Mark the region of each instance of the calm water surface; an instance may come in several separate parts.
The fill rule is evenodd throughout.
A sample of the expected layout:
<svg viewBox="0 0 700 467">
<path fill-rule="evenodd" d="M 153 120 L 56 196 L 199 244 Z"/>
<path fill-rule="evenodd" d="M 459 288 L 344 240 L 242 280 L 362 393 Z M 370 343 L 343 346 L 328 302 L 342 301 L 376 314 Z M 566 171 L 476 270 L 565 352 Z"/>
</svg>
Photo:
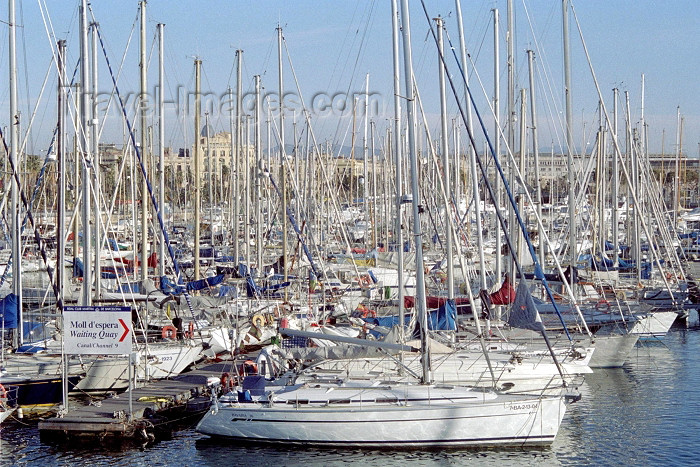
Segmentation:
<svg viewBox="0 0 700 467">
<path fill-rule="evenodd" d="M 446 465 L 478 464 L 483 465 L 698 465 L 694 435 L 700 434 L 700 327 L 696 313 L 692 312 L 688 325 L 676 325 L 666 337 L 639 343 L 627 364 L 621 369 L 599 369 L 587 377 L 582 389 L 582 400 L 570 406 L 556 440 L 551 448 L 534 450 L 363 451 L 357 450 L 277 449 L 262 447 L 239 446 L 223 441 L 213 441 L 190 430 L 180 431 L 173 438 L 142 448 L 135 447 L 112 451 L 104 448 L 83 444 L 67 447 L 41 444 L 35 423 L 4 422 L 0 435 L 0 466 L 21 465 L 35 466 L 58 465 L 122 465 L 136 466 L 181 465 L 185 466 L 224 465 L 341 465 L 361 462 L 367 466 Z"/>
</svg>

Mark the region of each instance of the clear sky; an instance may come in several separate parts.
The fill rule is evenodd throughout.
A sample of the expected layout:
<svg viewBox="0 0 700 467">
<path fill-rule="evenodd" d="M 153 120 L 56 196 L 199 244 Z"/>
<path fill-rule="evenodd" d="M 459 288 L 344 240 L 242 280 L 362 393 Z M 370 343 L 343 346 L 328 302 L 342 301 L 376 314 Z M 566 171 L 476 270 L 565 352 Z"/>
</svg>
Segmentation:
<svg viewBox="0 0 700 467">
<path fill-rule="evenodd" d="M 372 113 L 380 139 L 393 113 L 391 17 L 389 1 L 275 1 L 253 2 L 148 0 L 147 9 L 148 86 L 150 95 L 158 81 L 156 23 L 165 23 L 166 145 L 176 147 L 191 144 L 193 137 L 192 110 L 185 107 L 186 96 L 194 91 L 194 56 L 202 59 L 202 91 L 207 94 L 211 121 L 215 130 L 229 130 L 227 89 L 236 87 L 235 50 L 243 49 L 242 81 L 244 94 L 253 92 L 253 75 L 261 75 L 264 88 L 274 106 L 278 86 L 276 29 L 280 23 L 285 38 L 284 69 L 285 104 L 289 106 L 286 135 L 293 135 L 291 123 L 295 116 L 301 129 L 302 100 L 311 111 L 314 132 L 319 140 L 349 145 L 354 103 L 357 108 L 357 136 L 363 136 L 363 102 L 353 95 L 363 91 L 368 73 Z M 642 111 L 641 77 L 645 76 L 644 116 L 648 126 L 650 152 L 675 152 L 678 106 L 684 122 L 683 149 L 690 157 L 698 157 L 700 149 L 700 1 L 572 0 L 606 105 L 612 116 L 612 88 L 621 90 L 619 124 L 624 124 L 624 92 L 628 92 L 632 125 L 638 127 Z M 32 112 L 36 111 L 27 151 L 37 153 L 45 152 L 55 120 L 56 73 L 52 61 L 52 46 L 59 37 L 68 41 L 70 71 L 75 67 L 78 54 L 78 1 L 39 1 L 17 2 L 19 95 L 23 131 L 27 128 Z M 562 143 L 563 95 L 561 1 L 514 0 L 516 88 L 529 88 L 526 49 L 534 49 L 536 58 L 538 125 L 541 147 L 559 149 Z M 462 3 L 467 50 L 475 67 L 470 67 L 470 81 L 477 105 L 490 129 L 493 125 L 487 101 L 493 97 L 493 8 L 500 10 L 500 39 L 501 115 L 506 113 L 506 1 L 469 1 Z M 138 1 L 100 0 L 91 5 L 115 73 L 119 73 L 119 88 L 134 116 L 134 96 L 139 90 Z M 433 136 L 438 132 L 439 103 L 436 48 L 419 0 L 411 0 L 411 26 L 415 75 Z M 570 24 L 573 78 L 572 93 L 576 147 L 593 143 L 598 125 L 597 94 L 573 13 Z M 108 108 L 106 98 L 112 90 L 110 76 L 100 51 L 99 87 L 102 111 L 107 113 L 101 141 L 122 144 L 123 137 L 115 103 Z M 3 39 L 0 43 L 0 124 L 5 130 L 9 120 L 7 75 L 8 66 L 7 3 L 1 9 Z M 446 37 L 457 47 L 458 39 L 454 1 L 424 0 L 430 17 L 445 17 Z M 458 68 L 448 51 L 448 68 L 460 91 Z M 458 117 L 455 100 L 448 90 L 450 120 Z M 53 26 L 47 34 L 45 22 Z M 251 102 L 247 94 L 245 108 Z"/>
</svg>

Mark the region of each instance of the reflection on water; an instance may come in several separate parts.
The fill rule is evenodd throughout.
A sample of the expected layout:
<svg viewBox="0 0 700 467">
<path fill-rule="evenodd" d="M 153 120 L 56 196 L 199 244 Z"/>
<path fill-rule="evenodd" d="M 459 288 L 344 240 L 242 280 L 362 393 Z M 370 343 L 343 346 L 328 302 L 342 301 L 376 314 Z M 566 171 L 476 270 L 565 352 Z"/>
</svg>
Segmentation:
<svg viewBox="0 0 700 467">
<path fill-rule="evenodd" d="M 367 465 L 395 466 L 412 465 L 460 465 L 471 462 L 481 465 L 516 466 L 533 464 L 542 465 L 695 465 L 694 440 L 684 438 L 700 431 L 700 370 L 698 352 L 700 348 L 700 326 L 694 312 L 690 325 L 676 327 L 664 338 L 640 342 L 622 369 L 596 369 L 580 388 L 583 398 L 569 407 L 558 436 L 551 448 L 524 450 L 464 450 L 386 451 L 287 448 L 241 445 L 223 440 L 213 440 L 189 430 L 179 432 L 171 439 L 148 446 L 114 449 L 77 443 L 72 446 L 50 446 L 40 442 L 36 424 L 4 423 L 0 435 L 0 465 L 127 465 L 134 466 L 185 465 L 189 466 L 220 465 L 282 465 L 287 466 L 344 465 L 360 462 Z"/>
</svg>

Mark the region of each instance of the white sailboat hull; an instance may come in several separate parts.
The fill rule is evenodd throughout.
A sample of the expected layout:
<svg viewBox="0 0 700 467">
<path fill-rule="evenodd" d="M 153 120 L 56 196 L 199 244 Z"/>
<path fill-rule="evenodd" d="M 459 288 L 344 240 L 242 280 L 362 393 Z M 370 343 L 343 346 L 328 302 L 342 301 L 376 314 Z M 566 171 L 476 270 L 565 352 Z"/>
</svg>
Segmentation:
<svg viewBox="0 0 700 467">
<path fill-rule="evenodd" d="M 501 395 L 462 388 L 441 388 L 433 386 L 399 386 L 383 389 L 357 389 L 353 391 L 330 390 L 325 387 L 274 395 L 274 403 L 236 403 L 229 405 L 219 402 L 206 414 L 197 427 L 197 431 L 212 436 L 254 442 L 313 445 L 320 446 L 413 448 L 435 446 L 519 446 L 550 445 L 555 438 L 566 409 L 564 398 L 560 396 L 536 398 Z M 329 399 L 329 393 L 342 398 L 335 401 Z"/>
</svg>

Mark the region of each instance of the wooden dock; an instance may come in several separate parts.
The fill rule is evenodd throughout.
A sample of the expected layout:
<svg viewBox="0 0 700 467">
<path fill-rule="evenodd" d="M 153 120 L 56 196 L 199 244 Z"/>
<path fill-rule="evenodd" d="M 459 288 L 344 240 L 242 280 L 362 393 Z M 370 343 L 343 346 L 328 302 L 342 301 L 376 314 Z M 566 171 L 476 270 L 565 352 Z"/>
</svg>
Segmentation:
<svg viewBox="0 0 700 467">
<path fill-rule="evenodd" d="M 231 370 L 232 362 L 223 362 L 208 365 L 185 373 L 175 378 L 155 381 L 145 386 L 134 389 L 131 396 L 132 411 L 130 413 L 129 392 L 124 393 L 79 407 L 71 407 L 68 412 L 39 422 L 39 429 L 42 439 L 59 441 L 80 438 L 95 438 L 100 440 L 133 441 L 146 442 L 154 440 L 160 434 L 172 432 L 174 427 L 188 425 L 197 421 L 208 409 L 211 403 L 211 393 L 218 390 L 221 373 Z"/>
</svg>

